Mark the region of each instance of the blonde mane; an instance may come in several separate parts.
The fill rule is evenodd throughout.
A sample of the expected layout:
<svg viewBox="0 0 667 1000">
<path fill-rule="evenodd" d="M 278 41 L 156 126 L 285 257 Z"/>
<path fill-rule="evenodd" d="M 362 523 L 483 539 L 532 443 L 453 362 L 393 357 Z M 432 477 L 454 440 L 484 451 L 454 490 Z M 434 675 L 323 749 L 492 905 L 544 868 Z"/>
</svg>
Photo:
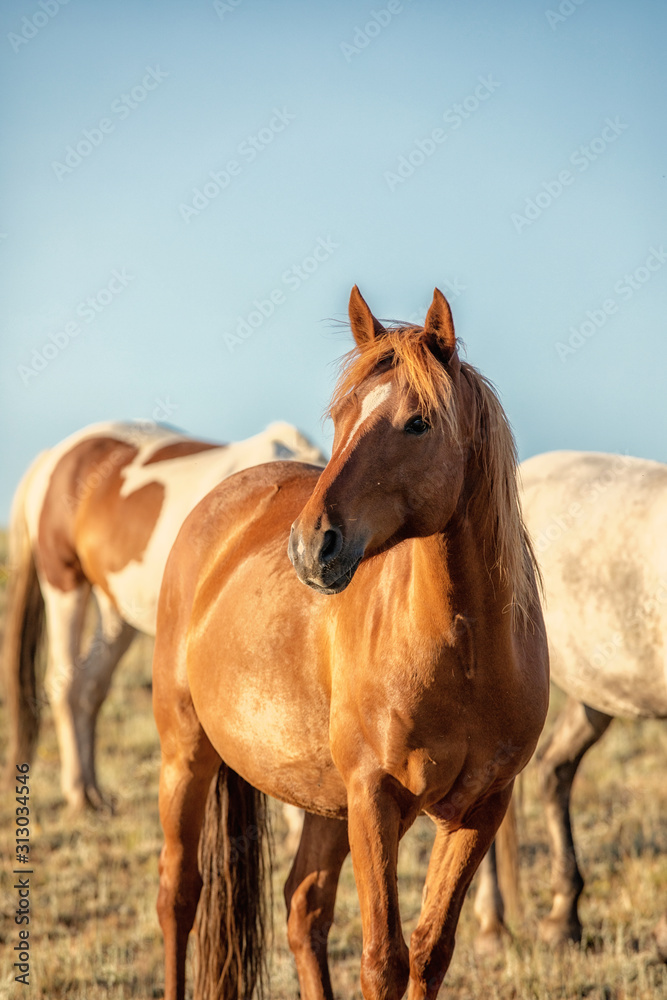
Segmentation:
<svg viewBox="0 0 667 1000">
<path fill-rule="evenodd" d="M 363 348 L 355 347 L 340 359 L 339 374 L 327 415 L 346 397 L 355 391 L 367 379 L 385 365 L 400 370 L 408 389 L 415 392 L 425 415 L 432 419 L 444 419 L 454 431 L 456 427 L 456 414 L 453 396 L 453 384 L 443 365 L 438 363 L 428 346 L 421 327 L 395 325 L 387 329 L 386 334 L 367 343 Z"/>
<path fill-rule="evenodd" d="M 341 360 L 338 377 L 328 414 L 344 399 L 357 390 L 366 379 L 384 369 L 395 369 L 409 389 L 415 393 L 426 417 L 445 426 L 459 446 L 471 446 L 486 487 L 482 494 L 472 498 L 470 506 L 491 534 L 494 550 L 489 572 L 497 571 L 501 584 L 509 586 L 512 595 L 510 607 L 513 622 L 526 627 L 530 621 L 530 608 L 536 598 L 536 587 L 541 581 L 531 544 L 523 520 L 518 492 L 516 444 L 508 421 L 493 384 L 467 362 L 461 362 L 461 373 L 471 387 L 473 401 L 470 440 L 463 440 L 454 385 L 446 369 L 429 348 L 423 329 L 410 325 L 392 325 L 385 334 L 349 351 Z"/>
</svg>

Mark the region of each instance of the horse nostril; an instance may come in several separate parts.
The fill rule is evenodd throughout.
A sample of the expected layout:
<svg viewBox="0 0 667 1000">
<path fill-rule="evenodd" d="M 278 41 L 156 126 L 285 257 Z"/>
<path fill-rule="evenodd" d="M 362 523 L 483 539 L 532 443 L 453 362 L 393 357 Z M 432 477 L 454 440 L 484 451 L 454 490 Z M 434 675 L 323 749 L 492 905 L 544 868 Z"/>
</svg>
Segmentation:
<svg viewBox="0 0 667 1000">
<path fill-rule="evenodd" d="M 327 530 L 324 534 L 322 546 L 320 550 L 319 557 L 320 564 L 324 566 L 334 560 L 341 550 L 343 543 L 342 532 L 337 528 L 333 528 Z"/>
</svg>

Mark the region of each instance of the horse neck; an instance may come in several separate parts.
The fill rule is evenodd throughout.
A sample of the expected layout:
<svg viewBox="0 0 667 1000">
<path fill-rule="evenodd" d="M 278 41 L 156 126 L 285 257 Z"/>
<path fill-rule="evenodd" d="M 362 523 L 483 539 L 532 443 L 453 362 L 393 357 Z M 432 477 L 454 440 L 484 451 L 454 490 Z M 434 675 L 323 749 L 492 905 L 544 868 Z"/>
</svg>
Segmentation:
<svg viewBox="0 0 667 1000">
<path fill-rule="evenodd" d="M 491 526 L 485 524 L 485 514 L 488 510 L 486 499 L 481 492 L 472 504 L 464 499 L 442 532 L 416 541 L 413 581 L 417 591 L 431 591 L 436 580 L 443 609 L 453 618 L 458 615 L 477 620 L 494 621 L 502 629 L 511 629 L 511 615 L 507 611 L 512 599 L 511 589 L 501 578 L 497 566 L 497 549 Z"/>
</svg>

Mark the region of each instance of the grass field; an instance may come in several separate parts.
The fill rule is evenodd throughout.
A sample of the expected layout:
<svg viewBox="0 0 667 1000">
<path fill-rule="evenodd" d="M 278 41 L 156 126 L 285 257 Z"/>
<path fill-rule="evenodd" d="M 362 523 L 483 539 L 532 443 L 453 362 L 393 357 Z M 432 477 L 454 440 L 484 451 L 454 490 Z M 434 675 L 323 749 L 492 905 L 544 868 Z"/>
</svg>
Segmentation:
<svg viewBox="0 0 667 1000">
<path fill-rule="evenodd" d="M 0 888 L 1 922 L 0 996 L 81 1000 L 162 997 L 162 944 L 155 911 L 161 833 L 157 809 L 159 752 L 151 708 L 150 679 L 151 643 L 144 638 L 135 643 L 118 670 L 99 723 L 99 768 L 103 788 L 117 796 L 114 818 L 87 815 L 71 822 L 65 815 L 59 789 L 59 763 L 52 721 L 46 708 L 38 754 L 32 769 L 31 808 L 34 816 L 30 987 L 13 983 L 12 948 L 19 940 L 13 918 L 17 901 L 12 872 L 13 797 L 3 789 L 0 813 L 2 871 Z M 440 995 L 465 1000 L 567 1000 L 586 997 L 590 1000 L 651 1000 L 667 996 L 667 967 L 655 962 L 651 931 L 667 900 L 667 727 L 657 721 L 634 724 L 617 721 L 583 764 L 575 786 L 573 810 L 580 861 L 588 882 L 581 909 L 585 927 L 584 945 L 558 954 L 536 942 L 536 921 L 547 912 L 550 899 L 546 830 L 537 793 L 535 768 L 529 766 L 523 780 L 520 828 L 525 918 L 501 959 L 475 960 L 473 948 L 475 928 L 471 899 L 467 899 L 459 927 L 457 950 Z M 342 873 L 330 950 L 334 989 L 341 1000 L 361 997 L 358 982 L 361 928 L 350 859 Z M 274 825 L 276 843 L 274 937 L 271 950 L 272 1000 L 299 995 L 285 933 L 281 888 L 291 863 L 283 848 L 283 816 L 276 810 Z M 420 819 L 403 840 L 400 861 L 400 886 L 406 938 L 414 926 L 419 912 L 421 888 L 432 837 L 430 821 Z M 2 704 L 0 732 L 7 727 Z M 554 692 L 552 717 L 561 696 Z"/>
</svg>

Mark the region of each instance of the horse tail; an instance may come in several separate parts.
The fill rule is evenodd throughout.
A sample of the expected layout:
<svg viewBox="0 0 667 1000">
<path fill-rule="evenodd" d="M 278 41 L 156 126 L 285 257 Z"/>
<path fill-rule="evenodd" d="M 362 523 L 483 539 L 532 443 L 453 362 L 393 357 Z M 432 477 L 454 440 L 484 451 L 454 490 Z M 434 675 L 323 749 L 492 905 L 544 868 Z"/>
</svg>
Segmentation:
<svg viewBox="0 0 667 1000">
<path fill-rule="evenodd" d="M 519 921 L 522 914 L 519 873 L 519 844 L 517 824 L 517 814 L 515 801 L 516 791 L 512 796 L 504 818 L 496 836 L 496 860 L 499 888 L 503 899 L 505 918 L 509 917 L 511 922 Z"/>
<path fill-rule="evenodd" d="M 7 773 L 9 781 L 15 774 L 15 764 L 32 761 L 38 736 L 40 719 L 37 676 L 35 663 L 44 629 L 44 603 L 39 583 L 25 512 L 25 504 L 32 468 L 22 479 L 14 497 L 10 518 L 8 545 L 8 581 L 3 658 L 10 733 L 7 761 Z"/>
<path fill-rule="evenodd" d="M 266 797 L 223 763 L 210 787 L 199 845 L 199 863 L 203 884 L 195 925 L 197 949 L 195 996 L 198 1000 L 249 1000 L 256 989 L 258 997 L 263 997 L 267 976 L 265 939 L 270 919 L 270 902 L 265 891 L 271 882 L 271 837 Z"/>
</svg>

